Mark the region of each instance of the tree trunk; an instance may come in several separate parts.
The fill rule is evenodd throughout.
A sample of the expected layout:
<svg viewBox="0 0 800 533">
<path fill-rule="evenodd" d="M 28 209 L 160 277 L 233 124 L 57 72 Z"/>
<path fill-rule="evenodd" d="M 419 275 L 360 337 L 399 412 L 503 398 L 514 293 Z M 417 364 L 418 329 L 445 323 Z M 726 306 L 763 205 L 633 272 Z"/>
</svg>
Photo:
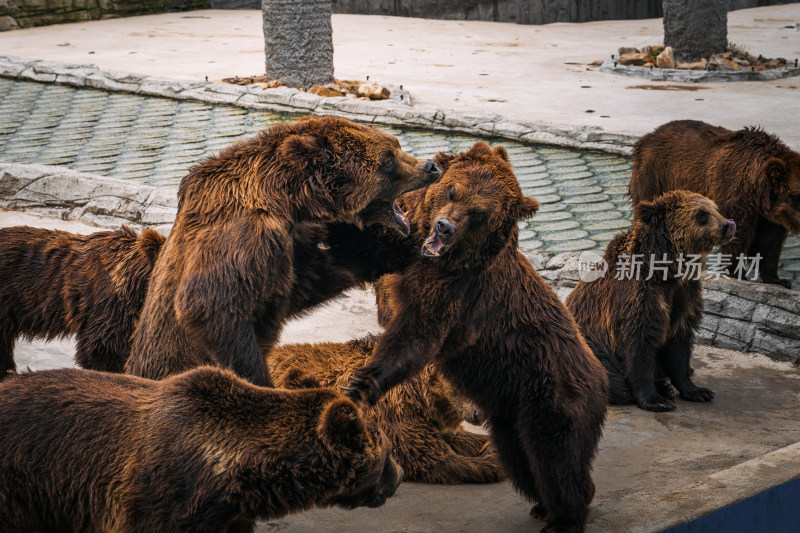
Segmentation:
<svg viewBox="0 0 800 533">
<path fill-rule="evenodd" d="M 698 61 L 704 57 L 708 58 L 712 54 L 724 52 L 727 48 L 727 12 L 728 0 L 663 0 L 664 45 L 673 47 L 675 58 L 680 61 Z"/>
<path fill-rule="evenodd" d="M 333 52 L 331 18 L 331 0 L 262 0 L 263 29 L 265 40 L 266 64 L 266 75 L 268 80 L 280 80 L 285 86 L 309 88 L 315 84 L 322 85 L 333 82 Z"/>
</svg>

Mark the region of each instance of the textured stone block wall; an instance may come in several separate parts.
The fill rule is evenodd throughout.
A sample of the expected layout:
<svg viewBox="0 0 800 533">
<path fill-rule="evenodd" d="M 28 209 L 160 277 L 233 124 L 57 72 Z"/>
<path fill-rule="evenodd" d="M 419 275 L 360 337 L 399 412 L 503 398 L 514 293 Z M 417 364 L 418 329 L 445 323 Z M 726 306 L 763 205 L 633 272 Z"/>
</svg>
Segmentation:
<svg viewBox="0 0 800 533">
<path fill-rule="evenodd" d="M 207 8 L 211 7 L 211 0 L 145 0 L 141 1 L 127 0 L 0 0 L 0 31 L 60 23 L 94 20 L 144 14 Z"/>
<path fill-rule="evenodd" d="M 450 0 L 333 0 L 333 13 L 382 15 L 457 20 L 475 20 L 519 23 L 524 24 L 543 24 L 557 22 L 583 22 L 597 20 L 657 18 L 662 16 L 662 0 Z M 211 0 L 212 7 L 219 9 L 232 9 L 239 8 L 260 9 L 260 0 Z M 728 0 L 729 10 L 739 9 L 792 2 L 776 0 Z"/>
</svg>

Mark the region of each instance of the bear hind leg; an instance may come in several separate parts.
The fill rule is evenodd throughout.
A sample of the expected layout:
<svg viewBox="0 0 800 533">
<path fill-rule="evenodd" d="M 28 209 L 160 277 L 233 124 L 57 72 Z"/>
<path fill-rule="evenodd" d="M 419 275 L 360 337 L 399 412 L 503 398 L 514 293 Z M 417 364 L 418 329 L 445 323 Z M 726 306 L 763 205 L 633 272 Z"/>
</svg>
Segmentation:
<svg viewBox="0 0 800 533">
<path fill-rule="evenodd" d="M 680 397 L 685 400 L 695 402 L 710 402 L 714 397 L 714 392 L 707 388 L 699 387 L 692 382 L 691 375 L 690 359 L 692 348 L 692 342 L 677 338 L 672 338 L 659 350 L 658 354 L 661 364 L 667 373 L 672 383 L 678 390 Z"/>
</svg>

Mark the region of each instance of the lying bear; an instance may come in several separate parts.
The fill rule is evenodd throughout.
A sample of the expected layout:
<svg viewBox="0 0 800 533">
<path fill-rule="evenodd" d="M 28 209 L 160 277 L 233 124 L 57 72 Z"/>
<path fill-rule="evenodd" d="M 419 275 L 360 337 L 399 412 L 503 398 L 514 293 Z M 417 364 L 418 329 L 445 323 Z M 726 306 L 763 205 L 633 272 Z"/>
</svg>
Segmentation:
<svg viewBox="0 0 800 533">
<path fill-rule="evenodd" d="M 147 230 L 137 236 L 130 228 L 123 226 L 120 230 L 78 235 L 62 231 L 20 226 L 0 229 L 0 363 L 0 381 L 16 369 L 13 357 L 13 348 L 17 337 L 52 339 L 74 334 L 76 338 L 76 362 L 84 368 L 121 373 L 130 351 L 130 340 L 144 300 L 150 275 L 165 237 L 152 230 Z"/>
<path fill-rule="evenodd" d="M 498 482 L 506 478 L 495 456 L 489 452 L 488 436 L 468 432 L 461 427 L 462 420 L 476 421 L 475 410 L 468 402 L 464 402 L 432 366 L 428 365 L 418 376 L 393 389 L 365 415 L 374 420 L 392 442 L 394 458 L 402 468 L 408 481 L 449 484 Z M 328 387 L 344 386 L 354 371 L 363 366 L 371 354 L 378 337 L 369 336 L 346 343 L 293 344 L 276 346 L 270 354 L 269 367 L 276 384 L 280 386 L 296 386 L 295 380 L 308 376 Z"/>
<path fill-rule="evenodd" d="M 255 387 L 226 370 L 204 367 L 160 381 L 75 369 L 52 370 L 16 375 L 0 384 L 0 521 L 1 531 L 118 532 L 138 533 L 146 531 L 253 532 L 256 520 L 268 520 L 314 507 L 339 506 L 346 508 L 381 506 L 399 485 L 403 472 L 391 458 L 391 443 L 375 426 L 365 422 L 356 406 L 331 389 L 280 390 Z"/>
<path fill-rule="evenodd" d="M 556 531 L 581 531 L 595 490 L 590 473 L 606 413 L 607 379 L 602 366 L 590 351 L 569 312 L 518 249 L 518 221 L 533 214 L 539 206 L 534 199 L 523 196 L 504 149 L 479 143 L 460 155 L 436 154 L 437 164 L 445 170 L 440 182 L 403 197 L 402 204 L 408 211 L 419 255 L 403 272 L 382 278 L 380 287 L 388 293 L 377 300 L 391 309 L 380 312 L 389 322 L 366 366 L 355 373 L 349 396 L 365 406 L 375 405 L 384 393 L 422 371 L 431 361 L 458 392 L 478 407 L 487 420 L 493 445 L 515 488 L 531 501 L 537 502 L 532 511 Z"/>
<path fill-rule="evenodd" d="M 677 189 L 686 189 L 706 196 L 716 203 L 723 216 L 735 220 L 738 225 L 737 237 L 721 248 L 720 253 L 730 254 L 735 266 L 738 256 L 755 257 L 760 254 L 759 272 L 763 282 L 791 288 L 791 280 L 779 278 L 777 273 L 781 252 L 788 232 L 800 234 L 800 154 L 790 149 L 776 137 L 756 128 L 734 131 L 697 121 L 686 120 L 667 123 L 639 140 L 634 147 L 633 170 L 629 193 L 635 204 L 643 200 L 652 200 L 663 193 Z"/>
<path fill-rule="evenodd" d="M 711 390 L 696 386 L 691 379 L 690 358 L 694 343 L 694 335 L 703 314 L 702 283 L 695 268 L 689 266 L 693 254 L 698 267 L 714 247 L 727 245 L 734 236 L 737 226 L 735 222 L 724 218 L 711 200 L 698 194 L 678 190 L 659 196 L 651 202 L 643 201 L 636 205 L 632 227 L 616 235 L 607 246 L 604 258 L 609 267 L 607 275 L 593 281 L 581 281 L 566 299 L 566 304 L 575 317 L 588 344 L 606 368 L 610 384 L 610 400 L 612 404 L 637 404 L 640 408 L 652 411 L 675 410 L 673 385 L 683 399 L 696 402 L 708 402 L 715 396 Z"/>
<path fill-rule="evenodd" d="M 197 166 L 180 182 L 178 214 L 154 269 L 125 372 L 155 380 L 207 363 L 230 368 L 256 385 L 271 384 L 265 356 L 278 339 L 282 326 L 292 313 L 292 292 L 303 291 L 310 302 L 318 300 L 304 285 L 303 270 L 294 267 L 295 228 L 304 222 L 351 223 L 358 227 L 380 224 L 408 231 L 405 215 L 393 205 L 396 196 L 432 182 L 439 176 L 433 161 L 420 161 L 402 151 L 396 138 L 375 128 L 332 117 L 312 118 L 277 125 L 246 141 L 239 142 Z"/>
</svg>

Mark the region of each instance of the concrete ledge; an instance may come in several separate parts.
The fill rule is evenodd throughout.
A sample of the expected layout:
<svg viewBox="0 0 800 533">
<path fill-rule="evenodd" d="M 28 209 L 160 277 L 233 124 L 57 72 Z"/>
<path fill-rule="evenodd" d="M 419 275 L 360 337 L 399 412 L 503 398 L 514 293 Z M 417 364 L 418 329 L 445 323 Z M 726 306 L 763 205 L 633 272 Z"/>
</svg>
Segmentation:
<svg viewBox="0 0 800 533">
<path fill-rule="evenodd" d="M 638 66 L 626 66 L 618 64 L 610 60 L 605 60 L 598 70 L 602 72 L 631 77 L 655 80 L 683 82 L 725 82 L 748 81 L 771 81 L 800 75 L 800 67 L 793 67 L 774 69 L 759 72 L 743 69 L 736 71 L 713 71 L 659 68 L 653 68 Z"/>
<path fill-rule="evenodd" d="M 198 81 L 176 80 L 115 71 L 104 71 L 91 64 L 67 64 L 0 55 L 0 76 L 13 79 L 53 83 L 177 99 L 194 100 L 215 104 L 235 105 L 241 107 L 302 114 L 334 115 L 360 122 L 495 137 L 530 144 L 545 144 L 628 155 L 639 136 L 629 132 L 609 132 L 599 127 L 563 126 L 542 122 L 520 122 L 495 114 L 460 113 L 452 110 L 422 110 L 394 101 L 367 101 L 344 98 L 325 98 L 284 87 L 273 89 L 261 89 L 257 87 Z"/>
<path fill-rule="evenodd" d="M 0 207 L 68 220 L 73 220 L 103 227 L 117 227 L 124 223 L 138 228 L 151 227 L 166 233 L 172 225 L 177 209 L 177 198 L 174 190 L 164 190 L 141 184 L 95 175 L 82 173 L 54 166 L 10 164 L 0 162 Z"/>
<path fill-rule="evenodd" d="M 696 343 L 744 352 L 758 352 L 780 361 L 789 361 L 800 365 L 800 292 L 772 285 L 721 278 L 704 280 L 704 316 L 697 333 Z M 578 266 L 579 252 L 556 254 L 535 250 L 523 250 L 541 276 L 555 289 L 563 301 L 579 280 Z"/>
</svg>

